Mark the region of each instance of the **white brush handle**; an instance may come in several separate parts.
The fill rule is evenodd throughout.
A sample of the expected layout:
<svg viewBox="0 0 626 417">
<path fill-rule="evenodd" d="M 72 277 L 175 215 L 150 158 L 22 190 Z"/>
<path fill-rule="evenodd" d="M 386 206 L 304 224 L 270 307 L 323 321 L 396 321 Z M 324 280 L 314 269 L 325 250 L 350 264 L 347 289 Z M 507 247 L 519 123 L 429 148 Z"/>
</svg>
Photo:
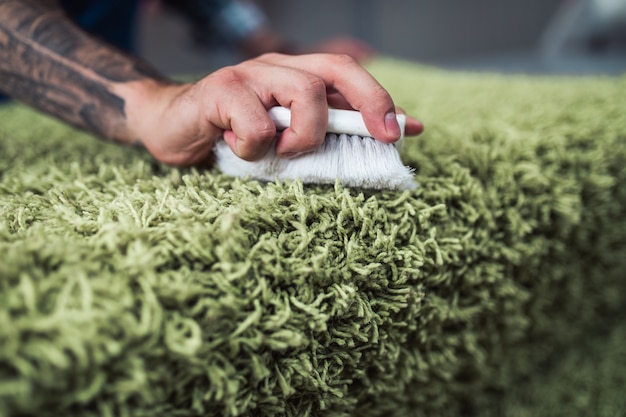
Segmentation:
<svg viewBox="0 0 626 417">
<path fill-rule="evenodd" d="M 363 137 L 373 137 L 365 125 L 364 121 L 360 112 L 351 110 L 329 109 L 328 114 L 328 123 L 327 132 L 340 134 L 357 135 Z M 291 123 L 291 110 L 278 106 L 269 109 L 268 114 L 273 121 L 277 129 L 285 129 L 289 127 Z M 400 126 L 401 134 L 401 140 L 404 136 L 406 120 L 406 116 L 401 114 L 397 114 L 397 119 Z"/>
</svg>

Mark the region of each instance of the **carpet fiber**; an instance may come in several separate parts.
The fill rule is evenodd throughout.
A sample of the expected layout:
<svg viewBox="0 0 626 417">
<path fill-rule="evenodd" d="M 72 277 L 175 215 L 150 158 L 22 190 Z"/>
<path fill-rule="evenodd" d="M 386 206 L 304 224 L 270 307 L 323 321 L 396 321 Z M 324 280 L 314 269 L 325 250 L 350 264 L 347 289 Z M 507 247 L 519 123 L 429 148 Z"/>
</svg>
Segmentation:
<svg viewBox="0 0 626 417">
<path fill-rule="evenodd" d="M 215 171 L 182 170 L 161 166 L 142 151 L 102 142 L 16 104 L 0 110 L 0 416 L 331 416 L 558 415 L 555 406 L 581 415 L 602 401 L 605 416 L 624 413 L 623 396 L 605 391 L 624 383 L 623 370 L 626 302 L 626 94 L 626 78 L 541 78 L 453 73 L 382 58 L 368 66 L 403 107 L 426 123 L 426 134 L 406 141 L 402 159 L 416 169 L 420 189 L 403 192 L 378 192 L 333 186 L 304 186 L 297 182 L 265 184 L 228 178 Z M 613 368 L 610 357 L 623 364 Z"/>
</svg>

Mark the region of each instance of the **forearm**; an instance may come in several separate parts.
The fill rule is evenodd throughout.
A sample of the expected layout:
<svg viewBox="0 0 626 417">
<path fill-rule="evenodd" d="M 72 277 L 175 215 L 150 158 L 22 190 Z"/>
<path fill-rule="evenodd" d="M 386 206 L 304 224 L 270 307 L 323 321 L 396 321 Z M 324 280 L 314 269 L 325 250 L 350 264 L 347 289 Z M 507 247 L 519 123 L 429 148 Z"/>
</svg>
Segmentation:
<svg viewBox="0 0 626 417">
<path fill-rule="evenodd" d="M 128 101 L 139 101 L 141 97 L 153 85 L 169 82 L 144 63 L 92 38 L 72 23 L 54 1 L 42 0 L 0 0 L 0 89 L 17 99 L 55 116 L 69 123 L 103 137 L 123 142 L 130 142 L 136 139 L 127 117 Z"/>
</svg>

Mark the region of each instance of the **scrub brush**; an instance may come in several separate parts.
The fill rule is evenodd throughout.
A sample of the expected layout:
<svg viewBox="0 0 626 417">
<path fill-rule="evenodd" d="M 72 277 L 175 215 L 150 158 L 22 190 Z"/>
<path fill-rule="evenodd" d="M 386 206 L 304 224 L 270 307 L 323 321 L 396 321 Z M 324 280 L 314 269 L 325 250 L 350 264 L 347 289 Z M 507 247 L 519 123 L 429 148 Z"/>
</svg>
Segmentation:
<svg viewBox="0 0 626 417">
<path fill-rule="evenodd" d="M 223 140 L 219 140 L 215 148 L 216 161 L 221 171 L 225 174 L 241 178 L 250 177 L 260 180 L 269 181 L 289 179 L 293 180 L 298 179 L 304 183 L 333 184 L 337 181 L 346 186 L 370 189 L 383 189 L 400 190 L 413 189 L 417 187 L 413 177 L 413 169 L 403 165 L 399 153 L 399 148 L 404 137 L 406 116 L 398 114 L 397 118 L 402 134 L 400 140 L 393 144 L 384 143 L 373 139 L 366 127 L 360 112 L 347 110 L 329 109 L 328 127 L 324 142 L 317 150 L 292 158 L 280 158 L 274 151 L 273 145 L 262 159 L 255 161 L 247 161 L 236 156 Z M 274 107 L 267 111 L 279 131 L 290 127 L 291 113 L 289 109 L 282 107 Z"/>
</svg>

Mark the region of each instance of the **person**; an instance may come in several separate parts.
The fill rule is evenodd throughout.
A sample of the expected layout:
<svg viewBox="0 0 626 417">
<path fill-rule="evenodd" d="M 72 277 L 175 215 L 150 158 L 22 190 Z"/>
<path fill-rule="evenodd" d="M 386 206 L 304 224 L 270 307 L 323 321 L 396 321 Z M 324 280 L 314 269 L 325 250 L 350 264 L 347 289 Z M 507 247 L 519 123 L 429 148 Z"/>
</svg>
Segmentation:
<svg viewBox="0 0 626 417">
<path fill-rule="evenodd" d="M 381 142 L 395 142 L 401 135 L 395 115 L 398 110 L 386 90 L 353 58 L 347 55 L 322 53 L 295 55 L 274 52 L 262 54 L 237 64 L 219 69 L 194 82 L 178 83 L 164 76 L 130 53 L 133 21 L 137 10 L 137 1 L 121 0 L 0 0 L 0 90 L 12 97 L 101 137 L 125 144 L 140 143 L 158 160 L 169 165 L 186 166 L 201 164 L 211 159 L 213 144 L 221 136 L 235 154 L 246 160 L 260 159 L 274 142 L 277 132 L 266 110 L 279 104 L 292 110 L 292 125 L 279 134 L 274 145 L 278 156 L 290 157 L 317 149 L 325 135 L 328 106 L 360 110 L 369 131 Z M 196 27 L 221 24 L 226 17 L 217 13 L 210 15 L 202 0 L 179 0 L 174 7 L 194 21 Z M 415 118 L 408 117 L 406 135 L 418 135 L 424 127 Z M 116 22 L 106 21 L 102 16 L 114 16 Z M 91 26 L 90 34 L 78 25 Z M 248 34 L 263 34 L 254 30 Z"/>
</svg>

